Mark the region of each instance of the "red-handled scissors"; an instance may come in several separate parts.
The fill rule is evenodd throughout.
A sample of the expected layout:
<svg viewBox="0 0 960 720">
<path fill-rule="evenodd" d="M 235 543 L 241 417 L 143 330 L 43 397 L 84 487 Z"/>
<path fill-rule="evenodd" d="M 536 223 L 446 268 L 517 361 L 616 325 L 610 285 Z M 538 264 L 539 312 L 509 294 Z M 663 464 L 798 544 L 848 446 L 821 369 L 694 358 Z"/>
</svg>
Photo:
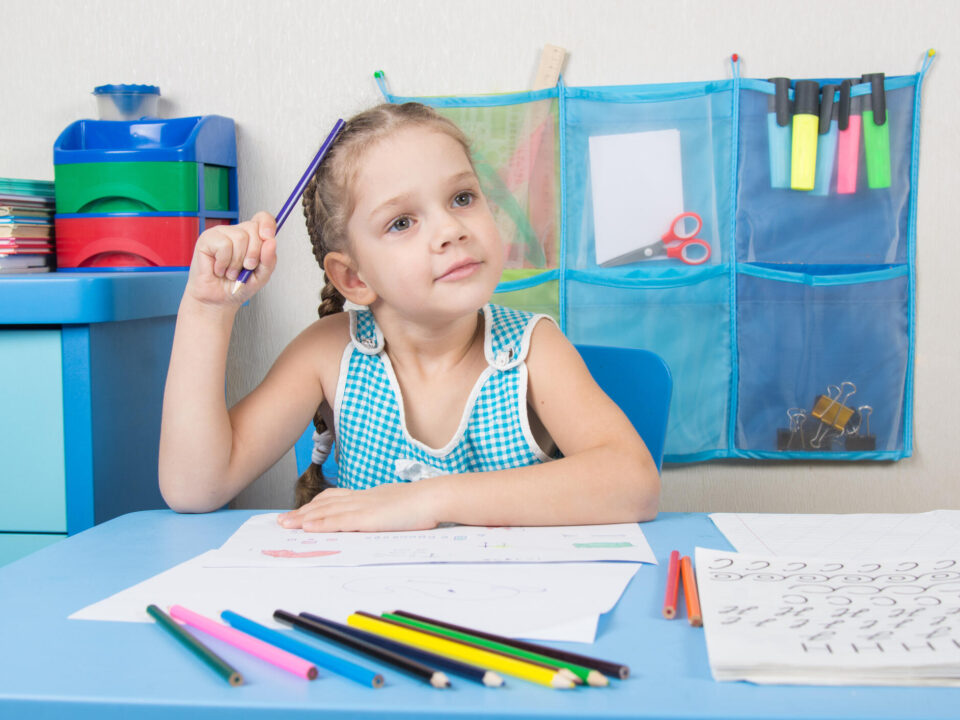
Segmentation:
<svg viewBox="0 0 960 720">
<path fill-rule="evenodd" d="M 642 252 L 644 259 L 650 259 L 662 257 L 677 259 L 689 265 L 698 265 L 707 262 L 712 254 L 710 244 L 695 236 L 702 230 L 702 218 L 696 212 L 686 212 L 677 216 L 666 233 L 662 236 L 661 240 L 644 248 Z M 688 219 L 692 220 L 692 228 L 688 227 Z"/>
</svg>

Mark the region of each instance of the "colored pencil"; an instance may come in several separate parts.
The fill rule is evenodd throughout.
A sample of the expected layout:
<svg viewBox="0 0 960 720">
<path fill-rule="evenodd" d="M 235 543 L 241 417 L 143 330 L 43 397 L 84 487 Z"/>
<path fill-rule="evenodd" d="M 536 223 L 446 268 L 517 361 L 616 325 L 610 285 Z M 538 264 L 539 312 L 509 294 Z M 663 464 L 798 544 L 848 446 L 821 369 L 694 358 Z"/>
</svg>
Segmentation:
<svg viewBox="0 0 960 720">
<path fill-rule="evenodd" d="M 526 650 L 559 660 L 565 661 L 596 670 L 608 676 L 622 679 L 626 679 L 629 675 L 629 667 L 623 664 L 599 659 L 538 644 L 497 635 L 465 627 L 400 610 L 394 610 L 392 614 L 403 617 L 474 635 L 478 637 L 510 645 L 516 648 Z"/>
<path fill-rule="evenodd" d="M 322 623 L 278 609 L 274 613 L 274 618 L 292 625 L 296 628 L 324 638 L 392 665 L 403 671 L 420 678 L 434 687 L 441 689 L 451 686 L 449 680 L 443 672 L 403 655 L 385 649 L 333 629 Z"/>
<path fill-rule="evenodd" d="M 239 672 L 197 639 L 157 606 L 154 604 L 147 606 L 146 611 L 156 620 L 157 624 L 176 639 L 221 676 L 232 686 L 238 686 L 243 684 L 243 677 Z"/>
<path fill-rule="evenodd" d="M 336 630 L 373 644 L 382 646 L 386 649 L 471 680 L 481 683 L 489 687 L 499 687 L 503 685 L 503 678 L 491 670 L 455 660 L 438 654 L 426 651 L 362 630 L 352 627 L 305 612 L 301 616 L 326 625 Z"/>
<path fill-rule="evenodd" d="M 343 119 L 338 119 L 330 133 L 324 141 L 276 217 L 276 232 L 279 232 L 292 209 L 303 193 L 307 185 L 335 140 L 345 125 Z M 253 270 L 242 268 L 234 284 L 232 294 L 236 293 L 240 286 L 246 283 Z"/>
<path fill-rule="evenodd" d="M 668 568 L 666 590 L 663 608 L 663 616 L 668 619 L 672 619 L 676 616 L 676 612 L 679 583 L 679 572 L 680 558 L 678 550 L 671 551 Z"/>
<path fill-rule="evenodd" d="M 369 631 L 419 648 L 492 669 L 499 672 L 557 689 L 569 689 L 575 687 L 574 682 L 554 667 L 549 667 L 446 638 L 440 637 L 367 614 L 355 613 L 347 618 L 348 625 Z"/>
<path fill-rule="evenodd" d="M 180 606 L 176 604 L 170 608 L 170 615 L 208 634 L 303 678 L 311 680 L 317 678 L 317 669 L 314 664 L 274 646 Z"/>
<path fill-rule="evenodd" d="M 392 620 L 419 629 L 424 630 L 456 640 L 477 645 L 481 647 L 517 657 L 521 659 L 534 661 L 558 668 L 568 670 L 581 681 L 595 687 L 603 687 L 609 685 L 608 679 L 597 671 L 572 663 L 514 647 L 510 644 L 483 638 L 472 632 L 462 631 L 390 613 L 383 613 L 382 619 Z"/>
<path fill-rule="evenodd" d="M 230 611 L 222 611 L 221 618 L 233 627 L 258 639 L 294 654 L 330 671 L 369 687 L 379 688 L 383 686 L 384 680 L 381 674 L 297 640 Z"/>
<path fill-rule="evenodd" d="M 702 626 L 702 617 L 697 588 L 691 558 L 685 555 L 681 560 L 680 565 L 689 625 L 697 627 Z"/>
</svg>

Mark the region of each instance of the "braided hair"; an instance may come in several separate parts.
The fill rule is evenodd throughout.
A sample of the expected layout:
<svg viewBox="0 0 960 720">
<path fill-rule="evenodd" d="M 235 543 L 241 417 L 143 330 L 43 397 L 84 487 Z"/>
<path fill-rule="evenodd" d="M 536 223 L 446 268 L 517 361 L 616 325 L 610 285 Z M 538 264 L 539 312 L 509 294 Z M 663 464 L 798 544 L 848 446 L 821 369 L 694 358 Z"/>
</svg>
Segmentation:
<svg viewBox="0 0 960 720">
<path fill-rule="evenodd" d="M 428 127 L 448 135 L 461 144 L 469 160 L 471 156 L 469 142 L 460 128 L 428 106 L 413 102 L 399 104 L 381 104 L 360 113 L 347 121 L 322 162 L 306 186 L 302 199 L 305 216 L 314 256 L 323 270 L 325 256 L 331 251 L 346 252 L 349 248 L 346 227 L 355 205 L 351 189 L 365 151 L 396 130 L 410 126 Z M 295 490 L 295 507 L 301 507 L 330 485 L 323 476 L 320 464 L 313 461 L 297 482 Z M 319 318 L 344 311 L 345 298 L 327 277 L 320 294 Z M 328 429 L 318 407 L 313 419 L 316 432 L 322 435 Z"/>
</svg>

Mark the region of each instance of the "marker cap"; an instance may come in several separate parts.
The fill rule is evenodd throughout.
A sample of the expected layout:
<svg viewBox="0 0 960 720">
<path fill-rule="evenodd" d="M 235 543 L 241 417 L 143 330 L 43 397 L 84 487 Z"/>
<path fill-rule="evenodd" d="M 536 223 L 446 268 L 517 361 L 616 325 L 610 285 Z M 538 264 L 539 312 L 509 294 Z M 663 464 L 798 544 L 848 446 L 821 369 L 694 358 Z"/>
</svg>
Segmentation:
<svg viewBox="0 0 960 720">
<path fill-rule="evenodd" d="M 794 98 L 794 115 L 817 115 L 819 110 L 819 99 L 820 89 L 819 84 L 815 81 L 802 80 L 796 82 Z"/>
</svg>

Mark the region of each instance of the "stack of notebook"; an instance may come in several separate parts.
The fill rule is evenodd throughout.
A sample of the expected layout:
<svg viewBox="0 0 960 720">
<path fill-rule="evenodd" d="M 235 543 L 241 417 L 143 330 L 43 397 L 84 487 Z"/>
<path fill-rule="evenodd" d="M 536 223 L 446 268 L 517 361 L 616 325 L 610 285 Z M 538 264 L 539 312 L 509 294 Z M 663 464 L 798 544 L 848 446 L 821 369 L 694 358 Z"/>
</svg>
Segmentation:
<svg viewBox="0 0 960 720">
<path fill-rule="evenodd" d="M 54 269 L 55 251 L 53 233 L 55 207 L 54 182 L 10 179 L 0 178 L 0 274 L 49 272 Z"/>
</svg>

